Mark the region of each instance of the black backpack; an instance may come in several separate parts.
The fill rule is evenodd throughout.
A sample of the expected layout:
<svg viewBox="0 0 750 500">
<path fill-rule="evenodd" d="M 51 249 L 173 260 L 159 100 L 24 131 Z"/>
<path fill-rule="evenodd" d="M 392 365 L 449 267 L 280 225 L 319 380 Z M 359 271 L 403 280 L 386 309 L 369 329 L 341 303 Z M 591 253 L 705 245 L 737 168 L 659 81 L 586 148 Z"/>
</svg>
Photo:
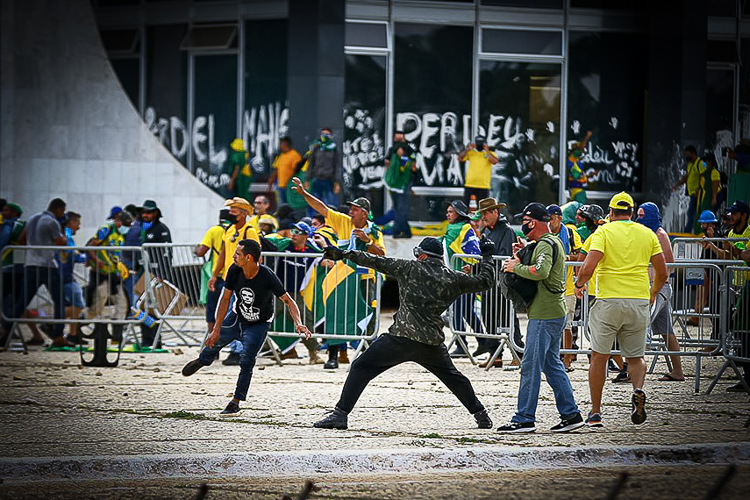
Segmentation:
<svg viewBox="0 0 750 500">
<path fill-rule="evenodd" d="M 516 312 L 527 313 L 529 307 L 537 294 L 539 281 L 532 280 L 519 276 L 514 273 L 510 273 L 502 272 L 499 282 L 501 293 L 508 299 L 512 301 Z M 528 265 L 532 264 L 532 259 L 533 253 L 538 243 L 546 240 L 542 239 L 537 242 L 529 244 L 516 253 L 521 264 Z M 558 246 L 552 242 L 546 241 L 552 248 L 553 256 L 553 260 L 552 264 L 554 267 L 558 254 Z M 550 290 L 553 293 L 561 293 L 563 290 L 556 291 Z"/>
</svg>

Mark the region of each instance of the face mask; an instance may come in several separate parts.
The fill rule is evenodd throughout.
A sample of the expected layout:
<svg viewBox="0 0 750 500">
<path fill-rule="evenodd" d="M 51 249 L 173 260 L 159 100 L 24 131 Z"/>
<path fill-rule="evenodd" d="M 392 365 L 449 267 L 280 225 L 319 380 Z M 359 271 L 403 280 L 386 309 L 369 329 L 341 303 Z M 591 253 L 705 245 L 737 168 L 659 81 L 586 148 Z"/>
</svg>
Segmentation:
<svg viewBox="0 0 750 500">
<path fill-rule="evenodd" d="M 67 227 L 65 229 L 65 233 L 66 237 L 71 238 L 73 237 L 73 232 L 71 228 Z"/>
<path fill-rule="evenodd" d="M 147 231 L 153 224 L 154 223 L 148 222 L 143 222 L 141 226 L 141 227 L 143 231 Z"/>
<path fill-rule="evenodd" d="M 118 232 L 122 235 L 127 235 L 127 232 L 128 234 L 130 228 L 127 226 L 123 226 L 125 225 L 118 227 Z"/>
<path fill-rule="evenodd" d="M 524 223 L 521 227 L 521 229 L 524 235 L 527 235 L 534 229 L 529 226 L 530 223 L 528 222 L 526 223 Z"/>
<path fill-rule="evenodd" d="M 237 216 L 231 213 L 226 216 L 226 220 L 231 224 L 235 224 L 237 220 Z"/>
<path fill-rule="evenodd" d="M 477 141 L 475 145 L 476 146 L 476 150 L 483 150 L 485 145 L 485 143 L 481 141 Z"/>
</svg>

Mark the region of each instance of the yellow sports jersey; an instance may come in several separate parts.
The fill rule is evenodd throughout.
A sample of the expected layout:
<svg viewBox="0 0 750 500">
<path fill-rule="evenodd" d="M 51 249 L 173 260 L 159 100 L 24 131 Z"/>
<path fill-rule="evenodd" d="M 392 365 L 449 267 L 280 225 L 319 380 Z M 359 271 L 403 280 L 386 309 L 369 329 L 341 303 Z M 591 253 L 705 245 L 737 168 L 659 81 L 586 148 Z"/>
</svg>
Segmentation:
<svg viewBox="0 0 750 500">
<path fill-rule="evenodd" d="M 650 284 L 648 272 L 649 264 L 652 257 L 662 253 L 661 246 L 655 233 L 646 227 L 633 221 L 623 220 L 608 223 L 598 228 L 583 245 L 589 247 L 589 251 L 596 250 L 602 252 L 603 256 L 599 262 L 596 284 L 596 297 L 604 299 L 613 298 L 650 299 L 649 288 Z"/>
<path fill-rule="evenodd" d="M 465 187 L 484 189 L 490 189 L 491 170 L 492 164 L 489 159 L 489 156 L 496 157 L 495 153 L 488 151 L 477 151 L 472 149 L 466 153 L 465 158 L 466 164 Z"/>
<path fill-rule="evenodd" d="M 212 273 L 215 271 L 218 264 L 218 259 L 223 242 L 223 237 L 225 230 L 225 228 L 219 225 L 215 225 L 207 230 L 199 244 L 205 246 L 210 250 L 210 258 L 213 259 L 211 269 Z"/>
<path fill-rule="evenodd" d="M 697 192 L 700 185 L 700 177 L 705 172 L 706 164 L 699 157 L 693 162 L 689 162 L 687 166 L 687 179 L 686 183 L 687 187 L 687 191 L 690 196 Z"/>
<path fill-rule="evenodd" d="M 582 241 L 580 236 L 576 230 L 574 225 L 564 225 L 561 230 L 565 230 L 572 229 L 572 231 L 568 231 L 569 235 L 572 233 L 573 237 L 570 244 L 571 254 L 575 251 L 580 251 L 582 248 Z M 565 292 L 565 296 L 574 295 L 574 279 L 576 268 L 576 266 L 568 265 L 566 271 Z"/>
<path fill-rule="evenodd" d="M 259 220 L 261 216 L 257 214 L 255 214 L 249 218 L 249 222 L 255 231 L 259 234 L 261 233 L 259 225 Z M 275 227 L 279 228 L 278 227 L 278 220 L 273 216 L 269 214 L 265 214 L 269 217 L 270 217 L 276 222 Z"/>
<path fill-rule="evenodd" d="M 228 227 L 223 234 L 222 238 L 224 247 L 224 262 L 222 278 L 225 279 L 230 266 L 234 263 L 234 254 L 240 241 L 244 239 L 251 239 L 260 244 L 260 239 L 257 233 L 248 220 L 239 230 L 234 224 Z"/>
<path fill-rule="evenodd" d="M 349 239 L 355 227 L 352 222 L 350 216 L 331 209 L 329 209 L 326 218 L 326 222 L 336 233 L 342 239 Z M 378 229 L 370 235 L 371 241 L 385 253 L 384 239 L 382 233 Z M 373 279 L 375 275 L 374 270 L 369 269 L 367 273 L 362 275 L 362 279 Z"/>
<path fill-rule="evenodd" d="M 294 172 L 296 165 L 303 159 L 296 150 L 292 149 L 286 152 L 281 153 L 277 156 L 272 165 L 277 172 L 277 183 L 279 188 L 282 188 L 286 187 Z"/>
</svg>

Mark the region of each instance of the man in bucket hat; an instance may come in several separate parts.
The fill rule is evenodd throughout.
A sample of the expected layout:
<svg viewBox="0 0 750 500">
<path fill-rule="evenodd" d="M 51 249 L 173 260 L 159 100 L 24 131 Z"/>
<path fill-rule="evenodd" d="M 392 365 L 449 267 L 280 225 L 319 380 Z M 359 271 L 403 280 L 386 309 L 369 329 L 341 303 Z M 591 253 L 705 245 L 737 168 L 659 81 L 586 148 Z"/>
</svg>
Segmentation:
<svg viewBox="0 0 750 500">
<path fill-rule="evenodd" d="M 493 255 L 508 257 L 513 253 L 512 246 L 516 241 L 515 231 L 511 228 L 505 216 L 499 210 L 507 206 L 490 197 L 480 200 L 477 211 L 471 218 L 476 219 L 481 218 L 484 227 L 482 235 L 494 243 Z M 482 294 L 482 314 L 487 333 L 497 335 L 499 328 L 505 328 L 509 326 L 509 302 L 503 298 L 498 289 L 492 289 Z M 478 346 L 473 356 L 489 353 L 491 357 L 479 366 L 487 367 L 491 361 L 495 367 L 502 367 L 502 349 L 497 355 L 496 359 L 492 361 L 492 356 L 501 344 L 495 339 L 477 338 Z M 520 332 L 520 324 L 515 314 L 513 319 L 514 325 L 513 338 L 516 345 L 523 348 L 523 343 Z"/>
<path fill-rule="evenodd" d="M 449 269 L 443 263 L 443 246 L 437 238 L 427 237 L 414 250 L 415 260 L 408 260 L 388 258 L 357 250 L 342 250 L 329 245 L 324 251 L 324 257 L 333 260 L 347 259 L 356 264 L 374 269 L 397 279 L 399 287 L 399 308 L 387 333 L 382 334 L 353 362 L 339 400 L 331 414 L 313 425 L 320 428 L 347 429 L 348 415 L 369 382 L 381 373 L 406 361 L 416 362 L 434 374 L 451 390 L 474 417 L 479 428 L 492 428 L 492 421 L 476 395 L 470 381 L 454 366 L 444 342 L 442 313 L 460 295 L 488 289 L 494 285 L 494 266 L 491 259 L 493 244 L 487 241 L 482 246 L 483 258 L 478 275 L 471 275 Z"/>
<path fill-rule="evenodd" d="M 172 243 L 170 229 L 161 221 L 162 213 L 154 200 L 146 199 L 141 206 L 141 243 L 151 244 L 156 243 Z M 149 257 L 149 271 L 152 276 L 173 281 L 171 261 L 172 255 L 170 248 L 160 247 L 145 247 Z M 141 347 L 152 347 L 155 340 L 158 324 L 150 326 L 141 323 Z M 160 348 L 158 343 L 153 347 Z"/>
</svg>

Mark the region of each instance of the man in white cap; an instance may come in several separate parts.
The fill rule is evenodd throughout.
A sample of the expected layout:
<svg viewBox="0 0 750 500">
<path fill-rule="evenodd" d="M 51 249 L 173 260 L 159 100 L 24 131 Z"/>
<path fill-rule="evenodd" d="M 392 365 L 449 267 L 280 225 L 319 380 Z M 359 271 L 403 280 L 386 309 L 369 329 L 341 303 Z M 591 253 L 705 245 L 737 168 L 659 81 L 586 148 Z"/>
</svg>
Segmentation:
<svg viewBox="0 0 750 500">
<path fill-rule="evenodd" d="M 634 424 L 642 424 L 646 419 L 644 383 L 646 371 L 644 356 L 647 330 L 650 322 L 649 306 L 655 299 L 668 277 L 665 259 L 658 239 L 654 232 L 643 225 L 632 221 L 634 202 L 629 194 L 622 192 L 613 196 L 609 204 L 609 223 L 602 226 L 589 237 L 591 241 L 589 251 L 579 272 L 575 286 L 576 296 L 582 298 L 586 284 L 596 268 L 597 276 L 595 285 L 597 300 L 591 308 L 589 323 L 592 349 L 589 373 L 589 384 L 592 406 L 586 422 L 589 427 L 602 427 L 601 410 L 602 393 L 607 371 L 607 363 L 614 341 L 618 342 L 622 355 L 626 359 L 633 389 L 631 419 Z M 654 277 L 649 288 L 649 263 L 654 267 Z"/>
</svg>

